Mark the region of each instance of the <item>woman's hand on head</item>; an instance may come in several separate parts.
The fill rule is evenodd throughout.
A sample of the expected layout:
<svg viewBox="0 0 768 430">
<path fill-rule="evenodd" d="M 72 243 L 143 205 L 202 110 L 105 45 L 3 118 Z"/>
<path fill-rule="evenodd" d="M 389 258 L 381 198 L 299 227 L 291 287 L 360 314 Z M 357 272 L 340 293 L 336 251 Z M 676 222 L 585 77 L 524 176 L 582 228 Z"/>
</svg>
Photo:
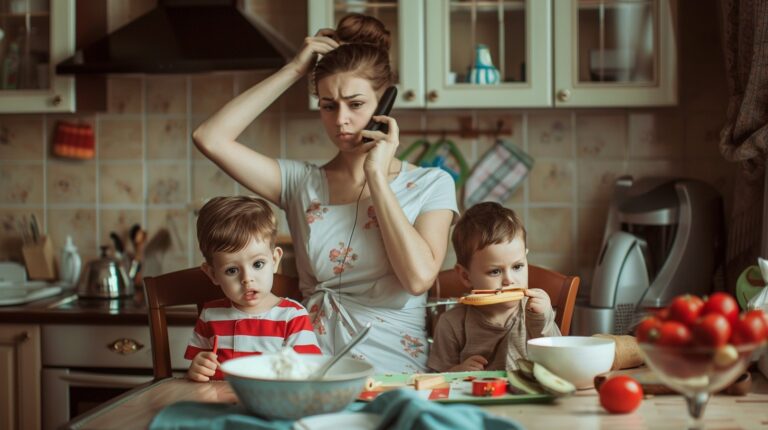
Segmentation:
<svg viewBox="0 0 768 430">
<path fill-rule="evenodd" d="M 306 74 L 311 68 L 318 54 L 323 55 L 337 48 L 340 44 L 333 38 L 335 31 L 331 29 L 321 29 L 313 36 L 306 37 L 303 44 L 298 53 L 290 62 L 300 75 Z"/>
<path fill-rule="evenodd" d="M 548 294 L 544 290 L 536 288 L 530 288 L 522 290 L 528 298 L 526 306 L 526 310 L 537 314 L 542 314 L 551 308 L 551 302 Z"/>
<path fill-rule="evenodd" d="M 373 140 L 362 145 L 367 154 L 364 165 L 364 170 L 367 177 L 378 175 L 382 175 L 386 178 L 389 172 L 391 162 L 395 156 L 399 145 L 399 128 L 395 119 L 391 117 L 382 115 L 383 116 L 374 116 L 373 119 L 378 122 L 386 123 L 388 127 L 388 133 L 384 133 L 380 131 L 361 130 L 362 137 L 371 139 Z"/>
</svg>

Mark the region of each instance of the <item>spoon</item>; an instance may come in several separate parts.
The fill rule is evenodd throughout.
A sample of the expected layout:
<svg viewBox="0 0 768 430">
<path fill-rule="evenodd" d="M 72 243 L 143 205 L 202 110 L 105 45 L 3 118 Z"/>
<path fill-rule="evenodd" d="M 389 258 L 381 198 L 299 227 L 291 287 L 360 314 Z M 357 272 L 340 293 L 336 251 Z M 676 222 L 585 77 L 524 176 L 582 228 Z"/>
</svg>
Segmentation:
<svg viewBox="0 0 768 430">
<path fill-rule="evenodd" d="M 336 362 L 362 340 L 366 337 L 371 327 L 371 323 L 369 322 L 353 337 L 349 343 L 345 346 L 310 376 L 309 380 L 321 380 L 324 376 Z"/>
</svg>

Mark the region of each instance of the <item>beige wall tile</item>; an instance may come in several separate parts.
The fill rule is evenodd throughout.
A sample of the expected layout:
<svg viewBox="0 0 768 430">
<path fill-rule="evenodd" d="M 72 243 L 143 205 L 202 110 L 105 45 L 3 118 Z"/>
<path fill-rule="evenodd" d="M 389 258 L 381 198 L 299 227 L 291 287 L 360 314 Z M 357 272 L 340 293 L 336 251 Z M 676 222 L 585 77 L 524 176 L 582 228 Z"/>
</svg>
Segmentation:
<svg viewBox="0 0 768 430">
<path fill-rule="evenodd" d="M 131 244 L 130 235 L 129 235 L 131 227 L 135 224 L 142 225 L 143 214 L 143 210 L 127 209 L 121 209 L 117 210 L 109 209 L 104 209 L 100 211 L 100 224 L 99 239 L 100 243 L 111 244 L 110 233 L 115 232 L 121 239 L 127 252 L 134 253 L 135 251 Z"/>
<path fill-rule="evenodd" d="M 537 159 L 532 171 L 529 175 L 528 180 L 530 188 L 530 200 L 532 203 L 541 202 L 548 202 L 571 203 L 573 200 L 575 182 L 574 179 L 574 162 L 561 160 L 549 159 Z"/>
<path fill-rule="evenodd" d="M 279 115 L 269 114 L 262 114 L 240 135 L 238 141 L 261 154 L 273 158 L 280 158 L 282 153 L 281 148 L 281 121 Z"/>
<path fill-rule="evenodd" d="M 573 129 L 571 123 L 571 112 L 560 112 L 534 113 L 527 115 L 528 135 L 528 149 L 531 155 L 535 157 L 572 157 L 573 151 Z"/>
<path fill-rule="evenodd" d="M 138 119 L 112 119 L 102 118 L 99 122 L 98 151 L 99 155 L 99 159 L 108 160 L 126 160 L 141 159 L 143 156 L 142 141 L 143 143 L 142 130 L 143 130 L 142 121 Z"/>
<path fill-rule="evenodd" d="M 725 121 L 725 117 L 721 114 L 713 112 L 693 112 L 685 116 L 685 134 L 684 155 L 687 160 L 698 159 L 723 159 L 718 146 L 720 141 L 720 133 Z"/>
<path fill-rule="evenodd" d="M 186 162 L 148 162 L 148 202 L 151 204 L 160 204 L 183 203 L 187 201 L 187 192 L 188 186 L 187 171 L 188 167 Z"/>
<path fill-rule="evenodd" d="M 108 110 L 109 113 L 141 113 L 143 108 L 142 97 L 143 93 L 142 89 L 143 79 L 134 77 L 124 77 L 110 76 L 108 80 L 107 90 Z"/>
<path fill-rule="evenodd" d="M 190 140 L 186 128 L 187 124 L 185 119 L 149 118 L 147 121 L 147 157 L 149 160 L 164 159 L 186 159 L 188 146 Z"/>
<path fill-rule="evenodd" d="M 632 160 L 627 167 L 627 173 L 637 179 L 645 177 L 677 177 L 682 176 L 683 166 L 679 160 L 671 160 L 667 161 L 663 160 Z"/>
<path fill-rule="evenodd" d="M 43 158 L 44 141 L 42 116 L 0 115 L 0 160 L 37 160 Z"/>
<path fill-rule="evenodd" d="M 170 236 L 170 245 L 167 249 L 166 254 L 186 254 L 190 245 L 189 236 L 190 232 L 194 237 L 194 224 L 190 221 L 191 216 L 189 211 L 185 209 L 148 209 L 147 212 L 149 240 L 151 241 L 160 230 L 166 228 Z M 149 248 L 149 241 L 147 244 Z"/>
<path fill-rule="evenodd" d="M 651 158 L 678 159 L 682 158 L 683 140 L 683 129 L 681 117 L 673 112 L 662 111 L 654 112 L 644 112 L 632 113 L 628 114 L 628 128 L 629 154 L 631 158 Z"/>
<path fill-rule="evenodd" d="M 29 229 L 28 225 L 33 213 L 40 223 L 44 221 L 44 214 L 43 209 L 34 208 L 26 208 L 22 209 L 12 208 L 0 208 L 0 261 L 13 261 L 24 264 L 22 249 L 23 242 L 22 231 L 24 229 L 29 236 Z"/>
<path fill-rule="evenodd" d="M 147 98 L 146 113 L 155 114 L 186 114 L 187 110 L 187 75 L 168 75 L 166 76 L 149 76 L 146 78 Z"/>
<path fill-rule="evenodd" d="M 573 265 L 571 254 L 565 253 L 544 253 L 531 251 L 528 255 L 528 264 L 545 268 L 562 274 L 571 275 L 575 274 L 574 263 Z M 533 287 L 530 283 L 528 287 Z"/>
<path fill-rule="evenodd" d="M 143 167 L 141 163 L 122 163 L 118 164 L 100 163 L 100 196 L 99 198 L 101 203 L 128 203 L 139 204 L 143 202 Z"/>
<path fill-rule="evenodd" d="M 626 169 L 623 162 L 619 161 L 585 160 L 580 160 L 577 165 L 579 177 L 578 180 L 578 201 L 581 203 L 590 203 L 605 202 L 609 201 L 612 195 L 615 180 L 622 175 L 626 174 Z"/>
<path fill-rule="evenodd" d="M 94 204 L 96 201 L 96 188 L 95 184 L 96 168 L 96 162 L 60 161 L 51 161 L 48 165 L 47 185 L 48 195 L 48 203 L 85 203 Z"/>
<path fill-rule="evenodd" d="M 580 266 L 594 266 L 598 256 L 604 235 L 609 208 L 609 204 L 603 204 L 599 205 L 578 207 L 578 228 L 577 232 L 578 236 L 577 260 Z"/>
<path fill-rule="evenodd" d="M 221 196 L 232 195 L 236 193 L 235 181 L 231 178 L 220 168 L 211 162 L 207 161 L 196 162 L 192 163 L 192 197 L 194 201 L 205 200 L 217 196 Z"/>
<path fill-rule="evenodd" d="M 576 135 L 579 157 L 590 158 L 623 159 L 627 152 L 627 137 L 626 116 L 622 113 L 576 113 Z"/>
<path fill-rule="evenodd" d="M 329 160 L 338 153 L 335 145 L 329 140 L 319 119 L 310 119 L 306 117 L 288 118 L 285 126 L 286 134 L 286 155 L 288 159 L 306 160 L 310 159 L 321 160 Z"/>
<path fill-rule="evenodd" d="M 572 245 L 572 228 L 571 223 L 572 217 L 572 208 L 530 208 L 528 212 L 529 218 L 525 223 L 528 235 L 528 246 L 531 252 L 564 253 L 569 254 L 573 252 Z"/>
<path fill-rule="evenodd" d="M 192 111 L 193 115 L 201 115 L 208 116 L 212 114 L 234 97 L 234 76 L 231 74 L 206 74 L 192 76 L 191 81 Z"/>
<path fill-rule="evenodd" d="M 84 263 L 98 255 L 98 246 L 108 244 L 96 242 L 96 214 L 94 209 L 48 209 L 48 231 L 57 254 L 59 253 L 61 248 L 66 242 L 67 235 L 71 235 Z"/>
<path fill-rule="evenodd" d="M 522 205 L 524 202 L 525 193 L 524 190 L 526 186 L 525 183 L 518 186 L 513 192 L 504 204 L 504 206 Z"/>
<path fill-rule="evenodd" d="M 33 163 L 28 164 L 0 164 L 0 203 L 23 204 L 44 204 L 44 198 L 43 167 L 42 163 Z"/>
</svg>

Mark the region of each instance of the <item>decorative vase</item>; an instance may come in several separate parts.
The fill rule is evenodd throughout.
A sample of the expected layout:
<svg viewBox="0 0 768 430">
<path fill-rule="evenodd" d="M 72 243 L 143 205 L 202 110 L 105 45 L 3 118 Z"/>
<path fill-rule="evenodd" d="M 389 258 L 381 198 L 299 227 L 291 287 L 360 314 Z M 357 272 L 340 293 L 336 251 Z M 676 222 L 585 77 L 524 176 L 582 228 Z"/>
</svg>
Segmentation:
<svg viewBox="0 0 768 430">
<path fill-rule="evenodd" d="M 482 85 L 497 84 L 500 82 L 500 73 L 498 69 L 493 66 L 490 52 L 487 46 L 483 44 L 478 44 L 476 48 L 475 67 L 471 67 L 468 78 L 469 83 Z"/>
</svg>

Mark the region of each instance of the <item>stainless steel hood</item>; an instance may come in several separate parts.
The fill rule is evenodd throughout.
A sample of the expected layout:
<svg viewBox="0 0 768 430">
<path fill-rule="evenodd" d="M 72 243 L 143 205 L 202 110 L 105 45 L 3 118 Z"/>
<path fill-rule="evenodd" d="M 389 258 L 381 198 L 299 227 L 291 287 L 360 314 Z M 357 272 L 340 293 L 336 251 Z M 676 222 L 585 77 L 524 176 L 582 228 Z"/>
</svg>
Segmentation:
<svg viewBox="0 0 768 430">
<path fill-rule="evenodd" d="M 78 50 L 74 56 L 57 65 L 56 72 L 62 74 L 169 73 L 189 73 L 224 70 L 275 69 L 285 64 L 286 46 L 280 45 L 273 31 L 256 21 L 248 19 L 238 8 L 234 0 L 160 0 L 156 8 L 83 49 Z"/>
</svg>

